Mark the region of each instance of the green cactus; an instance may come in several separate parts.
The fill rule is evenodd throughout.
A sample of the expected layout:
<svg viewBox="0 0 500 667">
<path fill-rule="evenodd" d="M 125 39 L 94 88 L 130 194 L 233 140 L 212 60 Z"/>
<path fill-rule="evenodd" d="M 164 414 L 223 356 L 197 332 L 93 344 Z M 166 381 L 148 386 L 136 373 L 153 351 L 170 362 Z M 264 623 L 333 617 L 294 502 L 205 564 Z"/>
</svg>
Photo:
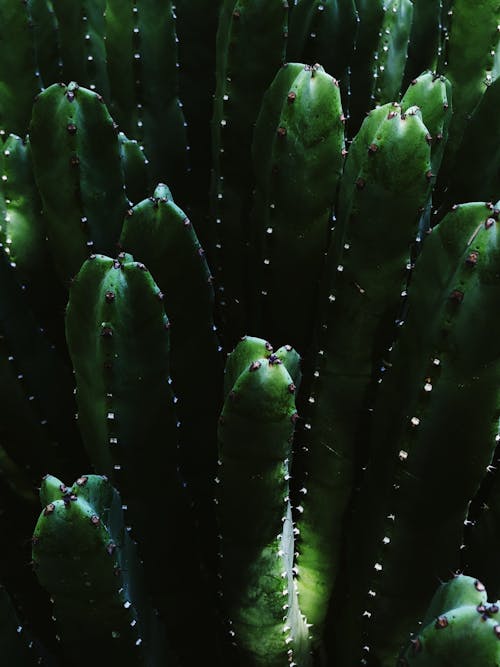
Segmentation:
<svg viewBox="0 0 500 667">
<path fill-rule="evenodd" d="M 500 465 L 497 337 L 500 117 L 498 113 L 500 33 L 499 0 L 108 0 L 0 0 L 0 528 L 3 538 L 0 559 L 0 650 L 11 665 L 124 664 L 133 667 L 198 667 L 203 661 L 240 667 L 477 667 L 499 665 L 497 604 L 488 602 L 482 580 L 495 599 L 500 593 L 495 556 L 500 539 L 497 469 Z M 83 469 L 90 472 L 68 489 L 60 480 L 77 478 Z"/>
</svg>

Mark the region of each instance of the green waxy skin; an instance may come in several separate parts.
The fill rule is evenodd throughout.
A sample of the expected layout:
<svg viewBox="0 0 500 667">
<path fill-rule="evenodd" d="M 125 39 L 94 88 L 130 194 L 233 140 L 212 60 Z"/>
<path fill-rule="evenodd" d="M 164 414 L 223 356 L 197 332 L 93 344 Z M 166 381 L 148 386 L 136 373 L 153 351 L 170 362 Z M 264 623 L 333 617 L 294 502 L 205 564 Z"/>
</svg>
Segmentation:
<svg viewBox="0 0 500 667">
<path fill-rule="evenodd" d="M 286 665 L 289 660 L 308 665 L 308 631 L 298 607 L 292 572 L 294 531 L 292 527 L 289 494 L 289 465 L 296 412 L 294 396 L 295 388 L 289 373 L 280 361 L 271 357 L 257 359 L 239 375 L 224 403 L 218 428 L 220 465 L 217 481 L 217 509 L 221 542 L 221 572 L 222 600 L 238 655 L 238 665 Z"/>
<path fill-rule="evenodd" d="M 424 610 L 436 579 L 460 568 L 460 551 L 470 500 L 477 492 L 493 456 L 498 430 L 498 357 L 490 342 L 497 335 L 496 304 L 499 297 L 497 266 L 499 257 L 498 234 L 498 210 L 479 201 L 455 207 L 426 239 L 410 285 L 407 317 L 391 355 L 391 367 L 383 379 L 374 408 L 370 461 L 356 503 L 351 526 L 349 553 L 357 573 L 356 584 L 349 592 L 350 603 L 345 610 L 346 618 L 359 619 L 345 625 L 361 624 L 363 610 L 368 610 L 372 617 L 365 616 L 351 650 L 360 652 L 364 644 L 386 661 L 394 660 L 401 639 Z M 349 633 L 338 627 L 344 640 Z M 437 523 L 427 519 L 434 516 L 440 517 Z M 391 419 L 383 418 L 390 411 Z"/>
<path fill-rule="evenodd" d="M 110 102 L 110 94 L 105 47 L 105 26 L 104 13 L 106 9 L 106 0 L 82 0 L 77 3 L 67 2 L 63 0 L 50 0 L 57 22 L 57 34 L 60 51 L 60 58 L 62 65 L 62 81 L 78 81 L 80 85 L 84 86 L 103 96 L 106 104 Z M 47 84 L 55 83 L 52 78 Z"/>
<path fill-rule="evenodd" d="M 369 403 L 381 361 L 395 334 L 395 322 L 406 282 L 408 256 L 417 231 L 419 211 L 429 196 L 430 147 L 426 138 L 428 132 L 417 113 L 402 115 L 397 106 L 387 105 L 369 115 L 349 151 L 340 191 L 339 218 L 331 243 L 329 262 L 331 273 L 325 287 L 321 334 L 318 339 L 312 366 L 314 373 L 309 382 L 310 392 L 301 416 L 307 426 L 297 439 L 298 444 L 307 450 L 303 463 L 306 473 L 303 484 L 307 492 L 301 500 L 302 512 L 296 519 L 300 532 L 298 565 L 299 569 L 298 585 L 302 611 L 313 626 L 312 635 L 320 641 L 328 603 L 338 570 L 344 513 L 351 495 L 357 469 L 366 455 L 364 431 L 367 427 Z M 406 169 L 402 172 L 396 166 L 405 163 Z"/>
<path fill-rule="evenodd" d="M 479 0 L 473 4 L 463 0 L 455 0 L 451 17 L 449 38 L 447 43 L 446 60 L 443 72 L 452 84 L 454 100 L 454 112 L 451 124 L 447 152 L 443 165 L 442 177 L 445 184 L 453 178 L 457 150 L 469 117 L 481 99 L 487 88 L 498 75 L 500 65 L 499 58 L 500 34 L 498 28 L 500 21 L 500 6 L 496 0 Z"/>
<path fill-rule="evenodd" d="M 30 7 L 29 3 L 13 2 L 3 2 L 0 31 L 0 133 L 4 136 L 11 132 L 22 136 L 26 134 L 30 118 L 33 101 L 35 96 L 42 88 L 42 83 L 36 75 L 37 68 L 35 55 L 32 44 L 32 37 L 29 25 L 30 19 Z M 11 40 L 15 39 L 15 46 Z"/>
<path fill-rule="evenodd" d="M 223 345 L 228 352 L 248 330 L 246 301 L 248 297 L 245 281 L 249 271 L 246 245 L 252 237 L 248 219 L 254 182 L 251 155 L 251 146 L 253 127 L 259 112 L 262 97 L 284 60 L 288 17 L 288 3 L 282 0 L 225 0 L 222 5 L 216 43 L 216 83 L 212 129 L 213 167 L 211 185 L 211 214 L 213 230 L 213 249 L 209 251 L 217 287 L 218 319 L 225 334 Z M 248 53 L 259 53 L 259 58 L 249 60 Z"/>
<path fill-rule="evenodd" d="M 47 501 L 37 521 L 33 535 L 33 563 L 39 583 L 51 594 L 55 619 L 68 656 L 75 665 L 88 664 L 88 646 L 98 645 L 100 660 L 119 660 L 122 665 L 164 665 L 167 654 L 164 636 L 145 589 L 145 581 L 136 546 L 127 533 L 124 521 L 121 497 L 104 476 L 83 474 L 71 487 L 67 487 L 58 479 L 48 476 L 42 481 L 41 490 L 42 504 Z"/>
<path fill-rule="evenodd" d="M 344 118 L 337 81 L 319 66 L 310 66 L 299 63 L 289 63 L 280 69 L 264 96 L 255 127 L 252 147 L 256 184 L 252 220 L 257 248 L 254 278 L 258 328 L 272 340 L 287 340 L 301 352 L 306 352 L 311 342 L 311 322 L 315 319 L 319 286 L 331 228 L 333 207 L 344 159 Z M 290 309 L 290 294 L 295 305 Z"/>
<path fill-rule="evenodd" d="M 119 143 L 115 124 L 102 100 L 97 94 L 73 82 L 68 85 L 54 84 L 42 92 L 34 106 L 29 132 L 35 177 L 42 200 L 50 245 L 58 272 L 65 285 L 75 276 L 83 262 L 94 252 L 114 255 L 124 216 L 129 204 L 125 195 Z"/>
<path fill-rule="evenodd" d="M 349 66 L 353 56 L 358 20 L 357 12 L 354 0 L 343 1 L 335 0 L 300 0 L 294 8 L 291 16 L 287 48 L 287 61 L 292 62 L 302 62 L 312 65 L 319 63 L 326 72 L 338 80 L 344 104 L 348 102 L 349 84 Z"/>
<path fill-rule="evenodd" d="M 53 3 L 49 0 L 28 0 L 28 4 L 31 13 L 32 37 L 38 71 L 44 88 L 58 81 L 64 80 L 62 68 L 62 61 L 60 48 L 59 27 L 58 21 L 54 11 Z"/>
<path fill-rule="evenodd" d="M 450 82 L 444 76 L 439 76 L 430 71 L 425 71 L 412 81 L 401 99 L 401 105 L 403 112 L 412 107 L 418 107 L 422 114 L 422 119 L 429 132 L 431 144 L 431 167 L 433 175 L 432 183 L 435 183 L 441 164 L 447 143 L 449 128 L 452 116 L 452 91 Z"/>
<path fill-rule="evenodd" d="M 145 266 L 126 254 L 115 260 L 100 254 L 87 260 L 72 284 L 66 315 L 66 335 L 76 377 L 79 426 L 91 459 L 98 471 L 117 481 L 127 502 L 137 495 L 149 472 L 149 455 L 157 462 L 157 471 L 164 465 L 171 469 L 177 456 L 176 417 L 173 406 L 174 394 L 169 382 L 169 340 L 168 321 L 162 300 L 163 295 Z M 141 503 L 147 502 L 143 496 Z"/>
<path fill-rule="evenodd" d="M 262 358 L 268 358 L 273 352 L 273 345 L 268 341 L 259 337 L 245 335 L 242 338 L 231 352 L 227 356 L 224 371 L 224 398 L 227 398 L 235 383 L 243 371 L 247 370 L 250 365 L 255 361 Z"/>
<path fill-rule="evenodd" d="M 478 664 L 496 667 L 500 664 L 500 605 L 496 602 L 489 604 L 485 588 L 481 583 L 466 575 L 461 575 L 441 584 L 432 599 L 418 633 L 414 634 L 402 652 L 397 663 L 398 667 L 441 667 L 445 665 L 453 665 L 457 667 L 473 667 Z"/>
<path fill-rule="evenodd" d="M 390 0 L 384 7 L 384 17 L 381 27 L 379 42 L 374 56 L 372 94 L 373 102 L 371 106 L 384 104 L 397 98 L 402 82 L 405 68 L 413 14 L 413 3 L 409 0 Z"/>
<path fill-rule="evenodd" d="M 440 584 L 433 596 L 422 621 L 424 627 L 441 615 L 446 613 L 450 609 L 454 609 L 466 605 L 474 605 L 475 606 L 487 604 L 487 594 L 484 585 L 477 578 L 462 574 L 458 574 Z"/>
<path fill-rule="evenodd" d="M 148 159 L 149 183 L 151 189 L 159 181 L 169 182 L 177 198 L 184 198 L 183 183 L 187 168 L 186 134 L 184 117 L 178 97 L 178 77 L 175 20 L 171 1 L 143 0 L 139 3 L 132 0 L 108 0 L 106 10 L 106 48 L 112 103 L 110 108 L 115 119 L 127 136 L 138 140 L 143 146 Z"/>
</svg>

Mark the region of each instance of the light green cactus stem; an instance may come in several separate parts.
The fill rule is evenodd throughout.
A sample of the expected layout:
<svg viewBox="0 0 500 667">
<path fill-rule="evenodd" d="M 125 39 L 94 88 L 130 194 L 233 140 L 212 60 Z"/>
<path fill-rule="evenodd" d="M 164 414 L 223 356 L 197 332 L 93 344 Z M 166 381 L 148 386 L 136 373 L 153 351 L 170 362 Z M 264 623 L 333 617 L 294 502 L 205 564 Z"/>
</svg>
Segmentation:
<svg viewBox="0 0 500 667">
<path fill-rule="evenodd" d="M 253 285 L 257 327 L 272 340 L 286 340 L 304 354 L 311 343 L 311 323 L 315 319 L 319 288 L 332 222 L 333 208 L 344 159 L 344 119 L 338 82 L 318 65 L 311 66 L 300 63 L 288 63 L 280 69 L 264 96 L 255 127 L 252 147 L 256 186 L 251 220 L 254 231 L 254 256 Z M 294 307 L 290 309 L 290 299 L 293 299 Z"/>
<path fill-rule="evenodd" d="M 37 521 L 33 535 L 33 565 L 40 584 L 49 592 L 53 602 L 53 614 L 69 660 L 76 665 L 87 665 L 89 647 L 97 646 L 100 662 L 118 661 L 125 666 L 175 664 L 168 654 L 164 633 L 145 588 L 144 576 L 135 544 L 129 536 L 124 521 L 121 497 L 104 476 L 83 474 L 70 488 L 52 475 L 43 479 L 40 492 L 43 509 Z"/>
<path fill-rule="evenodd" d="M 75 81 L 103 96 L 106 104 L 110 102 L 110 92 L 105 45 L 105 23 L 104 16 L 106 8 L 106 0 L 82 0 L 77 3 L 60 0 L 50 0 L 57 22 L 57 40 L 60 50 L 60 58 L 62 65 L 62 81 Z M 56 82 L 52 78 L 48 84 Z"/>
<path fill-rule="evenodd" d="M 354 51 L 358 21 L 358 16 L 354 0 L 341 1 L 337 0 L 299 0 L 293 8 L 291 17 L 287 47 L 287 61 L 292 62 L 302 62 L 312 65 L 319 63 L 326 72 L 338 80 L 342 96 L 343 104 L 347 106 L 349 99 L 349 71 Z"/>
<path fill-rule="evenodd" d="M 259 111 L 262 96 L 272 81 L 276 72 L 284 61 L 288 18 L 288 2 L 281 0 L 223 0 L 216 41 L 216 82 L 212 128 L 213 167 L 211 185 L 211 221 L 213 228 L 212 246 L 209 251 L 217 287 L 217 302 L 220 306 L 217 323 L 224 335 L 223 346 L 228 351 L 233 349 L 240 337 L 249 331 L 246 278 L 249 272 L 247 244 L 252 237 L 248 219 L 254 182 L 251 155 L 251 146 L 253 127 Z M 249 60 L 249 55 L 258 53 L 260 57 Z"/>
<path fill-rule="evenodd" d="M 492 459 L 498 433 L 498 357 L 491 343 L 499 328 L 495 305 L 499 297 L 498 272 L 498 210 L 484 203 L 474 202 L 458 206 L 426 238 L 409 288 L 408 311 L 375 402 L 371 446 L 371 456 L 351 521 L 349 558 L 357 578 L 349 590 L 345 616 L 338 629 L 345 645 L 353 648 L 343 659 L 356 659 L 367 645 L 387 665 L 396 658 L 398 643 L 425 608 L 436 578 L 461 567 L 460 551 L 470 500 L 475 496 Z M 422 519 L 433 515 L 440 518 L 435 522 Z"/>
<path fill-rule="evenodd" d="M 431 155 L 432 183 L 435 184 L 447 144 L 449 128 L 452 116 L 452 90 L 450 82 L 443 76 L 438 75 L 427 69 L 411 81 L 401 100 L 401 105 L 403 112 L 412 107 L 418 107 L 422 115 L 422 119 L 430 134 L 431 148 Z"/>
<path fill-rule="evenodd" d="M 397 662 L 398 667 L 440 667 L 444 665 L 453 665 L 457 667 L 474 667 L 479 664 L 496 666 L 500 664 L 500 603 L 488 603 L 484 585 L 471 577 L 462 575 L 440 586 L 432 600 L 420 630 L 413 636 Z M 438 605 L 440 609 L 436 612 Z"/>
<path fill-rule="evenodd" d="M 51 249 L 56 267 L 66 286 L 75 275 L 83 262 L 93 252 L 114 255 L 122 223 L 128 204 L 125 193 L 117 129 L 101 97 L 96 93 L 73 82 L 68 85 L 54 84 L 42 92 L 34 106 L 29 133 L 36 182 L 42 199 Z"/>
<path fill-rule="evenodd" d="M 389 0 L 384 6 L 384 16 L 380 31 L 380 35 L 373 61 L 373 79 L 371 88 L 372 106 L 384 104 L 397 99 L 402 83 L 407 57 L 413 14 L 413 4 L 411 0 Z"/>
<path fill-rule="evenodd" d="M 222 604 L 236 651 L 237 663 L 243 665 L 287 665 L 290 661 L 302 665 L 309 664 L 308 630 L 299 609 L 293 577 L 294 534 L 289 497 L 289 471 L 291 444 L 296 416 L 293 380 L 283 364 L 273 356 L 254 360 L 238 377 L 225 401 L 219 424 L 219 468 L 217 482 L 217 511 L 221 537 L 220 560 Z"/>
<path fill-rule="evenodd" d="M 171 1 L 147 0 L 108 0 L 106 7 L 106 50 L 111 92 L 111 111 L 114 118 L 128 137 L 138 140 L 143 146 L 148 159 L 149 187 L 153 188 L 158 181 L 168 182 L 177 196 L 183 198 L 186 193 L 183 189 L 188 164 L 187 159 L 185 121 L 178 97 L 178 76 L 175 19 Z"/>
<path fill-rule="evenodd" d="M 297 445 L 307 450 L 302 464 L 306 473 L 300 473 L 304 492 L 297 521 L 300 534 L 298 545 L 299 588 L 302 611 L 313 626 L 312 635 L 320 642 L 331 592 L 339 569 L 344 514 L 352 493 L 357 469 L 366 456 L 365 437 L 373 391 L 383 356 L 394 338 L 402 291 L 406 286 L 408 258 L 416 235 L 420 209 L 429 197 L 430 148 L 427 138 L 428 132 L 417 112 L 401 113 L 398 106 L 388 104 L 373 111 L 366 119 L 350 148 L 340 189 L 338 221 L 334 231 L 328 259 L 331 274 L 325 285 L 322 326 L 318 340 L 301 412 L 304 425 L 297 437 Z M 397 168 L 404 163 L 406 170 Z"/>
</svg>

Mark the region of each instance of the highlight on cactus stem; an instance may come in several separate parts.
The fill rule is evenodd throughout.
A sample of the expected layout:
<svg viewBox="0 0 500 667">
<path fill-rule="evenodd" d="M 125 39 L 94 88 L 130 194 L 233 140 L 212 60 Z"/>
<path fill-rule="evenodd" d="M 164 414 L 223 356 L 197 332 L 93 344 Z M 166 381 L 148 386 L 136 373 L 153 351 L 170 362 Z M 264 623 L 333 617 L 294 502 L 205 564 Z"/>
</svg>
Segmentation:
<svg viewBox="0 0 500 667">
<path fill-rule="evenodd" d="M 500 3 L 491 0 L 0 0 L 0 534 L 0 656 L 11 667 L 119 664 L 134 667 L 352 667 L 500 667 L 500 578 L 496 555 L 500 546 L 500 125 Z"/>
</svg>

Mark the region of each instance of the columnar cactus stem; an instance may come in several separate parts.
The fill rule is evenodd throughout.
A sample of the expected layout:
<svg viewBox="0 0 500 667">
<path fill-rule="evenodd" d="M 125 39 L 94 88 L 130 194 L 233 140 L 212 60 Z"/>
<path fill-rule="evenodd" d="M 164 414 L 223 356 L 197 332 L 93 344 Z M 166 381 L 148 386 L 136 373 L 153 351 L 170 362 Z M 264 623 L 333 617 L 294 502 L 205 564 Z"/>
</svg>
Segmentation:
<svg viewBox="0 0 500 667">
<path fill-rule="evenodd" d="M 422 612 L 435 580 L 460 567 L 459 553 L 470 500 L 476 493 L 492 459 L 498 433 L 498 381 L 500 370 L 498 356 L 489 343 L 491 336 L 500 335 L 495 309 L 499 294 L 495 276 L 499 253 L 497 229 L 498 211 L 480 202 L 460 205 L 445 217 L 425 241 L 410 285 L 407 317 L 390 359 L 391 365 L 384 378 L 375 404 L 370 460 L 356 504 L 349 554 L 357 575 L 355 585 L 350 588 L 346 619 L 339 629 L 346 641 L 345 627 L 361 626 L 360 635 L 352 645 L 353 657 L 364 644 L 388 661 L 394 658 L 397 644 Z M 427 521 L 436 511 L 439 522 Z M 408 597 L 400 598 L 403 587 Z"/>
<path fill-rule="evenodd" d="M 114 255 L 124 216 L 128 206 L 125 192 L 117 129 L 101 97 L 96 93 L 72 82 L 68 85 L 54 84 L 41 93 L 34 107 L 29 133 L 35 177 L 42 199 L 51 248 L 58 271 L 66 286 L 76 274 L 84 260 L 94 252 Z"/>
<path fill-rule="evenodd" d="M 30 26 L 31 16 L 30 3 L 15 2 L 2 4 L 0 48 L 0 136 L 4 137 L 11 133 L 25 136 L 29 123 L 34 97 L 43 88 L 38 71 Z M 16 40 L 15 49 L 11 40 L 14 35 Z"/>
<path fill-rule="evenodd" d="M 99 647 L 99 661 L 119 660 L 120 664 L 132 666 L 144 664 L 160 667 L 166 664 L 168 654 L 164 633 L 146 592 L 144 575 L 137 552 L 137 546 L 128 535 L 124 521 L 121 497 L 104 476 L 83 474 L 70 488 L 51 475 L 42 481 L 41 498 L 44 508 L 39 517 L 33 535 L 33 565 L 41 585 L 49 591 L 54 603 L 54 616 L 70 660 L 76 665 L 88 664 L 88 649 L 95 644 Z"/>
<path fill-rule="evenodd" d="M 77 3 L 60 0 L 50 0 L 57 20 L 58 41 L 60 48 L 60 57 L 62 65 L 62 81 L 78 81 L 80 85 L 87 87 L 103 96 L 107 105 L 110 100 L 110 93 L 105 46 L 105 26 L 104 15 L 106 8 L 106 0 L 82 0 Z M 54 80 L 47 82 L 53 84 Z"/>
<path fill-rule="evenodd" d="M 138 140 L 143 146 L 149 161 L 149 185 L 152 189 L 158 181 L 168 181 L 177 197 L 183 198 L 186 194 L 182 190 L 188 165 L 187 157 L 185 121 L 178 95 L 177 41 L 172 1 L 146 0 L 108 0 L 106 10 L 106 50 L 112 100 L 110 109 L 120 128 L 129 138 Z"/>
<path fill-rule="evenodd" d="M 273 340 L 285 340 L 288 335 L 291 345 L 305 353 L 311 343 L 311 323 L 315 319 L 319 288 L 332 222 L 333 209 L 344 158 L 344 119 L 338 82 L 318 65 L 311 66 L 300 63 L 289 63 L 280 69 L 266 93 L 256 122 L 252 147 L 256 184 L 252 221 L 255 232 L 254 300 L 256 305 L 258 328 Z M 294 308 L 290 309 L 289 298 L 294 300 Z"/>
<path fill-rule="evenodd" d="M 249 270 L 248 257 L 248 243 L 252 237 L 248 219 L 254 180 L 251 158 L 251 146 L 253 127 L 259 111 L 262 97 L 284 60 L 288 20 L 288 0 L 225 0 L 222 5 L 217 37 L 216 64 L 216 83 L 212 129 L 213 163 L 211 190 L 211 208 L 214 250 L 210 250 L 217 287 L 217 302 L 220 306 L 219 319 L 226 338 L 222 343 L 230 351 L 241 336 L 248 332 L 246 274 Z M 248 60 L 251 53 L 259 53 L 259 58 Z"/>
<path fill-rule="evenodd" d="M 409 252 L 416 236 L 420 209 L 429 197 L 430 148 L 427 138 L 428 132 L 417 112 L 401 113 L 399 107 L 388 104 L 373 111 L 366 119 L 351 147 L 341 183 L 337 225 L 334 230 L 328 258 L 331 274 L 326 285 L 320 331 L 318 335 L 309 394 L 301 410 L 305 429 L 299 433 L 297 444 L 305 448 L 302 511 L 296 518 L 301 537 L 298 545 L 299 587 L 302 610 L 313 627 L 313 636 L 320 642 L 329 600 L 339 567 L 342 523 L 358 469 L 366 455 L 364 448 L 371 396 L 385 352 L 395 337 L 395 324 L 407 278 Z M 396 166 L 405 163 L 406 169 L 402 170 Z"/>
<path fill-rule="evenodd" d="M 354 0 L 341 1 L 337 0 L 299 0 L 292 10 L 287 48 L 287 61 L 292 62 L 302 62 L 312 65 L 319 63 L 327 73 L 334 77 L 339 83 L 344 106 L 348 104 L 349 98 L 349 70 L 354 51 L 358 21 L 358 16 Z M 345 107 L 346 115 L 348 111 Z"/>
<path fill-rule="evenodd" d="M 299 609 L 293 577 L 294 534 L 289 495 L 291 443 L 296 415 L 294 395 L 295 387 L 291 377 L 279 359 L 272 355 L 268 358 L 257 358 L 240 374 L 225 401 L 219 424 L 219 458 L 217 509 L 221 536 L 221 568 L 222 603 L 237 652 L 238 665 L 285 666 L 290 663 L 308 665 L 308 630 Z"/>
</svg>

